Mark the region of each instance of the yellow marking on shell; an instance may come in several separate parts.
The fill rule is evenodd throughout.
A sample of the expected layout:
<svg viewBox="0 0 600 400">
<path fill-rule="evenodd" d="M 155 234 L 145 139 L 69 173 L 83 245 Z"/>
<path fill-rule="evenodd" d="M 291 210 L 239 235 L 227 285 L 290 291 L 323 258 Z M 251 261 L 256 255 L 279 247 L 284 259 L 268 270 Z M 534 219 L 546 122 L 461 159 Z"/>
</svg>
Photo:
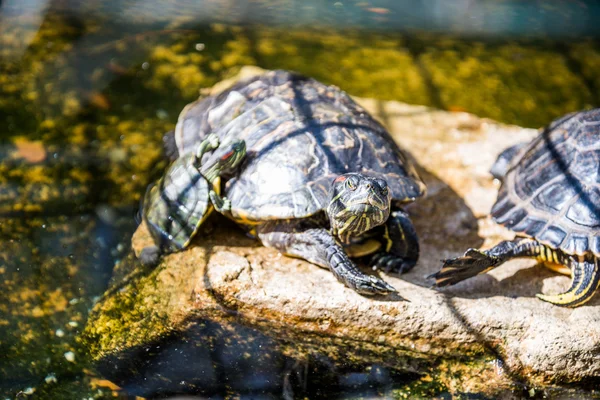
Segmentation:
<svg viewBox="0 0 600 400">
<path fill-rule="evenodd" d="M 248 225 L 257 225 L 261 223 L 263 221 L 257 221 L 250 218 L 246 212 L 240 210 L 236 210 L 234 217 L 234 218 L 236 222 Z"/>
<path fill-rule="evenodd" d="M 349 245 L 350 246 L 345 246 L 346 253 L 352 258 L 361 257 L 374 253 L 380 249 L 382 245 L 381 242 L 374 239 L 370 239 L 362 243 Z"/>
</svg>

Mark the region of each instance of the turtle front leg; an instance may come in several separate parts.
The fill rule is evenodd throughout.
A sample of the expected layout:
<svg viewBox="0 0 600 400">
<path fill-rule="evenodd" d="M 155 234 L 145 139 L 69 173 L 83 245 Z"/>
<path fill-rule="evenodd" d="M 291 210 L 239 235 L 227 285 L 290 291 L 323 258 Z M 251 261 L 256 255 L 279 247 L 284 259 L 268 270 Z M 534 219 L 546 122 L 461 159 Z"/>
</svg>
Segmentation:
<svg viewBox="0 0 600 400">
<path fill-rule="evenodd" d="M 403 273 L 407 272 L 415 266 L 419 257 L 419 246 L 417 234 L 411 221 L 407 213 L 400 210 L 396 210 L 391 213 L 387 221 L 381 228 L 381 233 L 376 239 L 380 240 L 382 244 L 382 250 L 374 254 L 371 260 L 371 265 L 386 272 Z"/>
<path fill-rule="evenodd" d="M 566 307 L 577 307 L 590 300 L 600 285 L 600 273 L 599 260 L 592 256 L 569 256 L 532 239 L 522 238 L 510 241 L 504 241 L 489 250 L 468 249 L 462 257 L 445 260 L 443 267 L 440 271 L 428 277 L 436 279 L 435 285 L 439 287 L 452 285 L 476 275 L 484 273 L 498 266 L 511 259 L 521 257 L 531 257 L 546 264 L 549 268 L 562 273 L 569 273 L 571 277 L 571 285 L 564 293 L 549 295 L 538 294 L 537 298 L 553 304 Z"/>
<path fill-rule="evenodd" d="M 218 136 L 214 134 L 209 134 L 206 139 L 201 142 L 197 149 L 196 153 L 196 157 L 197 163 L 201 163 L 202 158 L 206 152 L 216 150 L 219 146 L 219 141 Z"/>
<path fill-rule="evenodd" d="M 397 292 L 394 288 L 379 278 L 365 274 L 357 268 L 347 255 L 343 248 L 327 230 L 322 228 L 310 229 L 294 232 L 280 226 L 273 229 L 268 224 L 258 228 L 257 233 L 262 242 L 266 246 L 274 248 L 285 254 L 301 258 L 319 266 L 330 269 L 336 277 L 340 281 L 350 288 L 363 295 L 383 295 Z"/>
<path fill-rule="evenodd" d="M 482 250 L 471 248 L 466 251 L 463 256 L 445 260 L 442 269 L 436 273 L 429 276 L 429 278 L 435 278 L 435 285 L 439 287 L 452 285 L 476 275 L 485 273 L 492 269 L 513 258 L 522 257 L 535 257 L 541 261 L 560 262 L 548 258 L 545 251 L 546 247 L 535 240 L 522 238 L 514 240 L 502 242 L 488 250 Z"/>
</svg>

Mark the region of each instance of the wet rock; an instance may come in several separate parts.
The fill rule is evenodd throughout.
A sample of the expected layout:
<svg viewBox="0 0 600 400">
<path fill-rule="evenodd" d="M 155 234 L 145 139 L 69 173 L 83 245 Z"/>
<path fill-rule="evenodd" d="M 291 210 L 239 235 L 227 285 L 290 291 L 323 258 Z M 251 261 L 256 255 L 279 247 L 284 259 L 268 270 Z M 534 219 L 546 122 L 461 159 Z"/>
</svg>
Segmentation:
<svg viewBox="0 0 600 400">
<path fill-rule="evenodd" d="M 560 308 L 537 300 L 534 293 L 558 291 L 565 288 L 569 281 L 528 260 L 511 261 L 501 268 L 442 291 L 431 290 L 425 276 L 439 269 L 441 259 L 459 255 L 468 247 L 488 246 L 514 235 L 492 222 L 487 215 L 495 199 L 498 187 L 488 172 L 497 154 L 509 145 L 529 140 L 536 135 L 536 130 L 504 125 L 461 112 L 448 112 L 394 102 L 357 99 L 387 126 L 397 142 L 411 152 L 429 189 L 428 197 L 408 206 L 421 240 L 421 258 L 416 268 L 402 276 L 380 273 L 383 278 L 397 288 L 401 297 L 371 298 L 361 296 L 340 284 L 330 272 L 301 260 L 286 257 L 249 239 L 231 223 L 215 216 L 186 251 L 166 256 L 155 270 L 138 266 L 124 272 L 97 306 L 86 328 L 85 337 L 93 358 L 101 365 L 119 365 L 133 353 L 171 337 L 182 337 L 205 318 L 242 323 L 260 330 L 269 336 L 294 342 L 295 352 L 324 355 L 341 363 L 377 363 L 403 371 L 438 371 L 443 360 L 473 361 L 472 379 L 460 380 L 455 391 L 477 391 L 492 394 L 517 382 L 539 385 L 592 380 L 600 376 L 600 295 L 585 306 L 573 310 Z M 133 247 L 138 254 L 152 240 L 142 224 L 133 238 Z M 241 74 L 253 74 L 256 70 L 244 69 Z"/>
</svg>

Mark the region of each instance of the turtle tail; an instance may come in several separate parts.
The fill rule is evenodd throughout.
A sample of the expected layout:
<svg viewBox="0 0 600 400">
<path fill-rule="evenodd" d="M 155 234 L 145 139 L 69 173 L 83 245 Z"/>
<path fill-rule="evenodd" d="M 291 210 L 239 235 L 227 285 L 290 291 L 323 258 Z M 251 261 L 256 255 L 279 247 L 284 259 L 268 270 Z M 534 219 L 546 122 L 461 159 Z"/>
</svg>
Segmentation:
<svg viewBox="0 0 600 400">
<path fill-rule="evenodd" d="M 542 300 L 559 306 L 570 307 L 576 307 L 585 303 L 591 299 L 593 295 L 600 285 L 600 269 L 598 265 L 598 259 L 594 257 L 593 259 L 586 259 L 582 262 L 573 260 L 571 268 L 572 274 L 572 280 L 569 289 L 563 293 L 554 295 L 549 295 L 537 294 L 537 297 Z"/>
</svg>

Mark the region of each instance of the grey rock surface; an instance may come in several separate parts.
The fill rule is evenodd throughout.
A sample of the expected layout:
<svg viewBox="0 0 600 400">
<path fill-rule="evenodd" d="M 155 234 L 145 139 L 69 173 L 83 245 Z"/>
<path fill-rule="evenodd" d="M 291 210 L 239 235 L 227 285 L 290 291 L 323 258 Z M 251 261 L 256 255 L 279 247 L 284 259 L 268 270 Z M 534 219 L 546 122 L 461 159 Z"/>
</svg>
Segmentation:
<svg viewBox="0 0 600 400">
<path fill-rule="evenodd" d="M 264 248 L 221 219 L 213 218 L 214 232 L 202 231 L 186 251 L 167 256 L 152 274 L 131 284 L 121 281 L 121 290 L 105 297 L 98 305 L 87 327 L 88 337 L 96 343 L 91 355 L 98 359 L 141 344 L 164 332 L 185 329 L 198 317 L 234 310 L 238 320 L 276 335 L 288 335 L 309 341 L 316 337 L 332 349 L 341 343 L 351 343 L 358 357 L 366 356 L 390 364 L 395 356 L 410 361 L 402 367 L 410 369 L 411 362 L 490 355 L 503 361 L 479 376 L 480 386 L 496 381 L 503 385 L 509 378 L 536 384 L 577 382 L 600 377 L 600 296 L 578 309 L 563 309 L 535 299 L 536 292 L 551 293 L 565 289 L 569 280 L 529 260 L 515 260 L 485 275 L 479 276 L 442 291 L 431 289 L 426 276 L 438 270 L 443 259 L 461 254 L 469 247 L 487 247 L 514 235 L 495 223 L 487 215 L 496 197 L 498 186 L 488 172 L 497 155 L 507 146 L 534 138 L 536 130 L 505 125 L 462 112 L 448 112 L 394 102 L 356 99 L 385 125 L 397 142 L 411 153 L 428 187 L 428 196 L 407 207 L 421 240 L 421 260 L 412 271 L 402 276 L 375 272 L 396 288 L 401 297 L 377 298 L 364 297 L 341 285 L 330 272 L 302 260 L 285 257 L 272 249 Z M 147 307 L 146 314 L 157 317 L 129 322 L 124 318 L 115 324 L 114 316 L 128 311 L 118 305 L 129 291 L 135 292 L 135 299 Z M 137 253 L 152 240 L 142 224 L 132 239 Z M 244 69 L 242 74 L 252 74 L 254 70 Z"/>
</svg>

